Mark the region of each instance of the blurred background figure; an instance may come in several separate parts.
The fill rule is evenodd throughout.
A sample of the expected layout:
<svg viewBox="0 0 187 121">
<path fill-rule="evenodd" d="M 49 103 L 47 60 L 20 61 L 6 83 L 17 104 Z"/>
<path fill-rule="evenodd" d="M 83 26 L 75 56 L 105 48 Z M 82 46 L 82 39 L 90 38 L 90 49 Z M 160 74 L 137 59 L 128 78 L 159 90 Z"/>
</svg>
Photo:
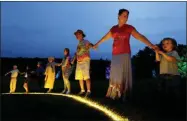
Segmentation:
<svg viewBox="0 0 187 121">
<path fill-rule="evenodd" d="M 44 89 L 44 71 L 45 71 L 43 67 L 41 62 L 39 62 L 37 63 L 36 76 L 38 82 L 39 90 L 40 91 L 42 91 L 43 93 Z"/>
</svg>

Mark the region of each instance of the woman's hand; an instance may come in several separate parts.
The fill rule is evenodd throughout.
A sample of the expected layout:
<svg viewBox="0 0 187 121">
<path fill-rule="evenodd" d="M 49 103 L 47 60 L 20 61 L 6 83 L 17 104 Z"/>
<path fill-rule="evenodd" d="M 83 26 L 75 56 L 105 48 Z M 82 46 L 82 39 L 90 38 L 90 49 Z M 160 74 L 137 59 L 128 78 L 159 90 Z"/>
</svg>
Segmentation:
<svg viewBox="0 0 187 121">
<path fill-rule="evenodd" d="M 155 51 L 160 51 L 159 47 L 155 45 L 154 45 L 149 46 Z"/>
<path fill-rule="evenodd" d="M 95 44 L 95 46 L 94 44 L 92 48 L 95 50 L 98 48 L 98 44 Z"/>
<path fill-rule="evenodd" d="M 162 55 L 164 54 L 164 52 L 159 50 L 156 52 Z"/>
<path fill-rule="evenodd" d="M 102 43 L 107 40 L 108 40 L 112 37 L 112 33 L 109 31 L 106 35 L 102 37 L 102 39 L 97 42 L 93 47 L 93 49 L 97 49 L 98 45 Z"/>
<path fill-rule="evenodd" d="M 35 73 L 35 71 L 31 71 L 31 73 Z"/>
</svg>

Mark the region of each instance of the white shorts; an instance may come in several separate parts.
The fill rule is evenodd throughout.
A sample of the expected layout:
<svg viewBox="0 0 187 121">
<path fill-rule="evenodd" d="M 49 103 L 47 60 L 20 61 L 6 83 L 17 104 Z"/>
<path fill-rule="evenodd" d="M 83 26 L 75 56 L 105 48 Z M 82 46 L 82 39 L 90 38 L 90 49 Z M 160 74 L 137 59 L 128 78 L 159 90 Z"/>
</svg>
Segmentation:
<svg viewBox="0 0 187 121">
<path fill-rule="evenodd" d="M 85 80 L 90 79 L 90 60 L 86 60 L 88 61 L 81 62 L 77 62 L 75 76 L 75 80 Z"/>
</svg>

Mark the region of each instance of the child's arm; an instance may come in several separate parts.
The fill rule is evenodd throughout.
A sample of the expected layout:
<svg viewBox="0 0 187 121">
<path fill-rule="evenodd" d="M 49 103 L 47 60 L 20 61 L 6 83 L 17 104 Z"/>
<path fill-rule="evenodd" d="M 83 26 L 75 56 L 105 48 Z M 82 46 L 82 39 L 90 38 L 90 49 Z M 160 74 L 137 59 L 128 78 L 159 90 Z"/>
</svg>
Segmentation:
<svg viewBox="0 0 187 121">
<path fill-rule="evenodd" d="M 86 48 L 88 49 L 93 48 L 94 45 L 88 41 L 86 41 Z"/>
<path fill-rule="evenodd" d="M 94 45 L 91 43 L 89 43 L 89 48 L 93 48 Z"/>
<path fill-rule="evenodd" d="M 89 48 L 91 48 L 95 50 L 97 50 L 97 47 L 93 47 L 95 46 L 91 43 L 89 44 Z"/>
<path fill-rule="evenodd" d="M 23 75 L 27 72 L 21 72 L 18 70 L 17 69 L 18 74 Z"/>
<path fill-rule="evenodd" d="M 177 62 L 177 57 L 176 59 L 175 55 L 172 54 L 172 56 L 168 56 L 168 55 L 161 51 L 158 52 L 167 60 L 171 62 Z M 175 52 L 174 54 L 176 54 Z M 177 53 L 177 55 L 178 55 L 178 54 Z"/>
<path fill-rule="evenodd" d="M 12 72 L 10 71 L 6 73 L 5 76 L 6 76 Z"/>
<path fill-rule="evenodd" d="M 55 66 L 61 66 L 63 64 L 61 63 L 55 63 Z"/>
<path fill-rule="evenodd" d="M 160 60 L 160 56 L 158 52 L 159 51 L 155 51 L 156 55 L 156 61 L 159 62 Z"/>
<path fill-rule="evenodd" d="M 76 59 L 76 55 L 77 57 L 76 52 L 71 62 L 71 64 L 75 64 L 74 63 Z"/>
<path fill-rule="evenodd" d="M 23 75 L 27 72 L 22 72 L 18 71 L 18 73 L 21 75 Z"/>
</svg>

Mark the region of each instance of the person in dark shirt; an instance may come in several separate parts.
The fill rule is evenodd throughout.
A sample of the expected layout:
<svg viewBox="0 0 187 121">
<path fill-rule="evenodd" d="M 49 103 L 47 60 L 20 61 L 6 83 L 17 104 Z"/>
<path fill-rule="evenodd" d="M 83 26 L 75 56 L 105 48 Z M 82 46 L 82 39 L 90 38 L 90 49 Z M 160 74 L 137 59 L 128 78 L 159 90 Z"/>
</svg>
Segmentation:
<svg viewBox="0 0 187 121">
<path fill-rule="evenodd" d="M 43 67 L 42 68 L 42 64 L 43 63 L 39 62 L 38 61 L 37 66 L 36 72 L 35 72 L 38 83 L 40 90 L 41 91 L 43 91 L 44 75 L 44 71 L 45 71 Z"/>
</svg>

